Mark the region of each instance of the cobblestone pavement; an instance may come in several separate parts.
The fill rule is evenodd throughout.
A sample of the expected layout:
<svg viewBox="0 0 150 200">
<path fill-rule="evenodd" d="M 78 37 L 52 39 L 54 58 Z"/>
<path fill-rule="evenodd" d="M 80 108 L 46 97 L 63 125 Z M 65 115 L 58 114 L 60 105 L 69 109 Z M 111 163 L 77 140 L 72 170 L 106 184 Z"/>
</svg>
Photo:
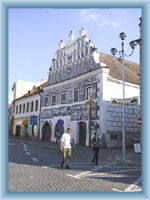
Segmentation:
<svg viewBox="0 0 150 200">
<path fill-rule="evenodd" d="M 96 192 L 107 192 L 105 191 L 114 192 L 139 192 L 142 190 L 141 169 L 141 155 L 137 154 L 134 154 L 133 149 L 127 150 L 127 162 L 123 163 L 121 161 L 122 149 L 101 149 L 99 157 L 99 165 L 94 167 L 91 163 L 92 153 L 92 149 L 88 147 L 77 147 L 73 148 L 73 156 L 70 165 L 71 169 L 70 170 L 60 167 L 61 154 L 58 145 L 51 143 L 47 143 L 11 138 L 9 142 L 9 181 L 8 190 L 11 192 L 37 192 L 66 191 L 89 192 L 87 191 Z"/>
</svg>

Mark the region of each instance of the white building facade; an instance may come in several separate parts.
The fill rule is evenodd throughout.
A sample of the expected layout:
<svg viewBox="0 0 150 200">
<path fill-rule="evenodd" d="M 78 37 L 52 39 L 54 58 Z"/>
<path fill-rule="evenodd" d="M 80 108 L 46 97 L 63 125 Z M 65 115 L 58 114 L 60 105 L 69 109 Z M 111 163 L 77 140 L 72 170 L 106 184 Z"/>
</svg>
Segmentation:
<svg viewBox="0 0 150 200">
<path fill-rule="evenodd" d="M 40 105 L 40 97 L 36 89 L 30 92 L 15 100 L 15 105 L 14 118 L 13 131 L 13 135 L 15 135 L 18 137 L 25 136 L 25 134 L 30 137 L 38 138 L 39 131 L 39 127 Z M 26 122 L 24 121 L 27 121 L 27 124 L 25 125 Z"/>
<path fill-rule="evenodd" d="M 119 77 L 110 75 L 114 64 L 120 66 L 120 61 L 116 60 L 111 63 L 107 62 L 108 59 L 112 60 L 112 56 L 106 55 L 107 60 L 104 63 L 104 55 L 96 51 L 95 45 L 92 42 L 87 36 L 87 32 L 82 28 L 80 31 L 80 37 L 76 40 L 73 32 L 71 31 L 69 35 L 69 42 L 65 45 L 61 39 L 58 50 L 56 53 L 56 57 L 52 61 L 52 65 L 49 70 L 48 84 L 43 89 L 40 128 L 40 139 L 43 140 L 55 141 L 59 137 L 60 137 L 67 127 L 72 127 L 72 137 L 75 141 L 76 144 L 84 145 L 88 146 L 90 142 L 89 139 L 91 131 L 91 138 L 96 130 L 100 134 L 103 144 L 108 147 L 112 147 L 121 145 L 120 139 L 122 124 L 122 106 L 112 104 L 112 99 L 122 99 L 122 82 Z M 125 128 L 127 133 L 127 143 L 131 142 L 133 134 L 138 132 L 138 129 L 136 121 L 139 110 L 138 102 L 134 103 L 129 103 L 126 107 L 126 119 Z M 134 98 L 138 99 L 139 95 L 139 86 L 137 81 L 130 80 L 130 76 L 125 81 L 125 97 L 129 100 L 134 97 Z M 90 119 L 88 108 L 90 96 L 92 99 L 92 104 L 91 125 L 89 125 L 89 117 Z M 129 68 L 130 62 L 127 62 Z M 128 137 L 129 134 L 132 137 Z"/>
</svg>

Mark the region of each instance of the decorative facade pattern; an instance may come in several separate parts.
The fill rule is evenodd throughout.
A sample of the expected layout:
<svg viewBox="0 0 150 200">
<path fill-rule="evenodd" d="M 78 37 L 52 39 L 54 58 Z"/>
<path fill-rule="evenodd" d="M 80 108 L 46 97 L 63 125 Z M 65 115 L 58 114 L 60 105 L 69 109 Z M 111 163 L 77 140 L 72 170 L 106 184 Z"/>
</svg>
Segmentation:
<svg viewBox="0 0 150 200">
<path fill-rule="evenodd" d="M 70 120 L 72 121 L 89 120 L 88 109 L 88 102 L 87 102 L 83 104 L 79 104 L 71 106 L 62 106 L 58 108 L 43 109 L 42 112 L 42 119 L 52 119 L 53 117 L 60 116 L 70 116 Z M 97 112 L 99 108 L 98 109 L 98 104 L 97 102 L 93 102 L 92 119 L 93 120 L 97 120 Z"/>
<path fill-rule="evenodd" d="M 64 92 L 68 93 L 67 94 L 67 99 L 66 104 L 69 104 L 74 103 L 74 92 L 77 88 L 79 91 L 79 101 L 82 101 L 87 100 L 86 97 L 86 88 L 88 87 L 92 87 L 92 98 L 95 99 L 97 98 L 97 91 L 99 90 L 98 85 L 99 82 L 100 84 L 100 80 L 99 77 L 95 76 L 91 76 L 93 77 L 86 78 L 78 81 L 79 82 L 75 81 L 73 83 L 69 84 L 65 84 L 65 86 L 55 87 L 51 89 L 47 90 L 44 91 L 43 98 L 49 97 L 47 106 L 52 106 L 52 102 L 51 99 L 53 95 L 56 95 L 56 100 L 57 104 L 60 104 L 60 94 L 62 94 Z"/>
<path fill-rule="evenodd" d="M 75 41 L 74 33 L 71 31 L 69 35 L 69 40 L 67 44 L 65 45 L 62 40 L 60 41 L 58 50 L 56 53 L 56 58 L 53 58 L 51 68 L 50 66 L 48 80 L 49 84 L 53 84 L 62 81 L 75 77 L 88 72 L 97 68 L 100 67 L 99 59 L 97 64 L 93 58 L 97 55 L 95 51 L 96 50 L 95 46 L 92 42 L 87 36 L 87 31 L 86 31 L 82 28 L 80 32 L 80 37 L 76 40 Z"/>
<path fill-rule="evenodd" d="M 72 30 L 69 35 L 69 42 L 65 45 L 61 39 L 59 44 L 59 48 L 56 52 L 56 57 L 52 59 L 52 64 L 49 70 L 48 80 L 48 84 L 43 90 L 43 97 L 41 113 L 41 139 L 45 133 L 46 128 L 45 124 L 49 123 L 49 130 L 52 140 L 54 140 L 59 131 L 56 132 L 57 123 L 60 120 L 64 122 L 63 128 L 65 130 L 68 126 L 72 128 L 73 132 L 72 137 L 79 144 L 90 145 L 90 138 L 93 137 L 95 131 L 103 135 L 106 141 L 108 136 L 110 142 L 111 140 L 109 136 L 113 133 L 121 130 L 121 113 L 115 110 L 114 112 L 110 112 L 108 101 L 112 98 L 119 98 L 122 94 L 122 84 L 116 79 L 112 79 L 109 75 L 109 69 L 105 63 L 100 62 L 100 53 L 97 52 L 95 46 L 87 36 L 87 32 L 82 28 L 80 32 L 80 37 L 76 40 Z M 131 98 L 131 93 L 136 95 L 138 89 L 132 85 L 129 84 L 125 86 L 128 90 L 127 97 Z M 132 124 L 128 123 L 127 127 L 130 126 L 130 129 L 138 131 L 134 121 Z M 89 110 L 89 96 L 92 100 L 92 106 L 91 117 Z M 84 142 L 80 141 L 84 139 Z"/>
</svg>

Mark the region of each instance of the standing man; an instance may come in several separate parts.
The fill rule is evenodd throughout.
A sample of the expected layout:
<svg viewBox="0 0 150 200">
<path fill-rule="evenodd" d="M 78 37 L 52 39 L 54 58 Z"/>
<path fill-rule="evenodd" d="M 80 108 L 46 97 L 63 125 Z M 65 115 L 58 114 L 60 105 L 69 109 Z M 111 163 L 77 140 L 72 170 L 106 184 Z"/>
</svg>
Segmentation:
<svg viewBox="0 0 150 200">
<path fill-rule="evenodd" d="M 71 149 L 71 128 L 67 128 L 67 132 L 62 135 L 61 142 L 61 150 L 63 155 L 63 159 L 61 163 L 61 167 L 63 167 L 64 162 L 66 165 L 66 169 L 70 169 L 69 164 L 71 157 L 71 152 L 72 154 Z"/>
<path fill-rule="evenodd" d="M 95 131 L 94 136 L 92 140 L 91 146 L 93 147 L 93 156 L 92 163 L 96 165 L 98 165 L 98 160 L 99 152 L 100 142 L 100 138 L 98 137 L 96 132 Z"/>
</svg>

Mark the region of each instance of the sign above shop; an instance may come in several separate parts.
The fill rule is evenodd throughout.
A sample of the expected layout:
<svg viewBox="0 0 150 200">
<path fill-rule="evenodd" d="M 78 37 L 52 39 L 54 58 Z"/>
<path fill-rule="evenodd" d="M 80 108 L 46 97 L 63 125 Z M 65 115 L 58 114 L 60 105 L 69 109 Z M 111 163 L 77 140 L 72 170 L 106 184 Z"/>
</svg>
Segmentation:
<svg viewBox="0 0 150 200">
<path fill-rule="evenodd" d="M 33 115 L 31 116 L 30 117 L 30 125 L 37 125 L 37 116 Z"/>
</svg>

